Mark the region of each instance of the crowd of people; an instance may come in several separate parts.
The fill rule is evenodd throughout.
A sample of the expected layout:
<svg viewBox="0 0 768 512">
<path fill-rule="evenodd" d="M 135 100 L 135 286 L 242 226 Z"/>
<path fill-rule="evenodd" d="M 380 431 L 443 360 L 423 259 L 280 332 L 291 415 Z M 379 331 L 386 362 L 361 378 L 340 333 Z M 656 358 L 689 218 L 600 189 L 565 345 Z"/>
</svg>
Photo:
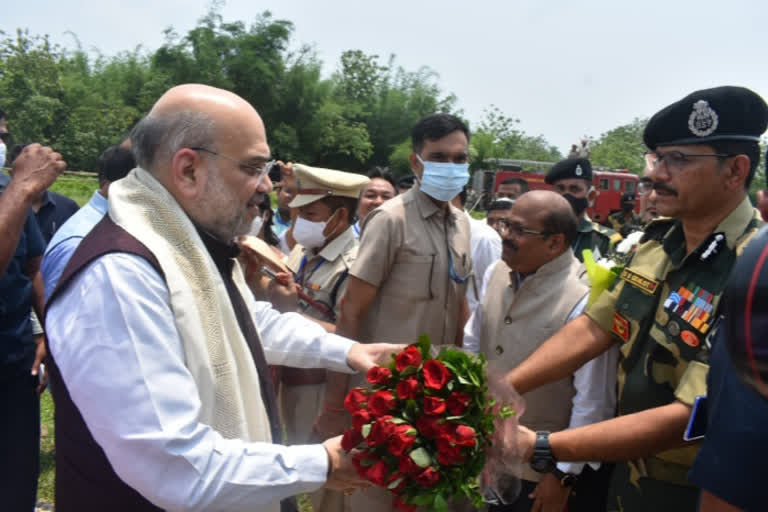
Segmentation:
<svg viewBox="0 0 768 512">
<path fill-rule="evenodd" d="M 48 384 L 56 406 L 56 510 L 296 510 L 298 494 L 317 512 L 393 511 L 391 495 L 359 474 L 340 437 L 352 421 L 343 401 L 351 387 L 366 385 L 365 372 L 426 333 L 434 346 L 456 346 L 481 355 L 505 372 L 502 382 L 522 394 L 525 403 L 513 456 L 523 460 L 517 500 L 487 505 L 493 512 L 763 510 L 768 496 L 759 481 L 761 455 L 768 447 L 768 348 L 765 344 L 768 232 L 746 194 L 760 160 L 759 139 L 768 126 L 768 104 L 753 91 L 735 86 L 697 91 L 655 113 L 644 130 L 646 168 L 635 192 L 622 195 L 621 210 L 608 218 L 609 227 L 596 223 L 585 213 L 597 196 L 586 142 L 549 170 L 544 180 L 551 190 L 532 190 L 523 178 L 502 181 L 484 219 L 471 217 L 467 202 L 471 134 L 465 122 L 449 114 L 429 114 L 412 127 L 411 175 L 396 179 L 384 168 L 364 174 L 272 160 L 265 127 L 254 107 L 230 91 L 188 83 L 168 90 L 121 144 L 104 150 L 98 167 L 99 188 L 83 208 L 48 190 L 67 165 L 55 150 L 32 143 L 9 153 L 10 176 L 0 178 L 0 405 L 6 412 L 0 428 L 0 492 L 6 510 L 31 511 L 36 503 L 40 429 L 39 395 Z M 595 259 L 612 259 L 624 239 L 633 243 L 613 284 L 595 297 L 583 262 L 588 249 Z M 5 115 L 0 111 L 0 140 L 9 140 Z M 467 503 L 451 503 L 451 510 L 469 510 Z"/>
</svg>

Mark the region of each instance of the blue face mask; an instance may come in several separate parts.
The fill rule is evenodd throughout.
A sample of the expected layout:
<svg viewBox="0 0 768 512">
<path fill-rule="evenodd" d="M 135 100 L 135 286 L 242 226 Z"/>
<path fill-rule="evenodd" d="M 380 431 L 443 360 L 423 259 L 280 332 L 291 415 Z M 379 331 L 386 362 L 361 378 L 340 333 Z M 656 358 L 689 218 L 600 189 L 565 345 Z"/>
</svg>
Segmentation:
<svg viewBox="0 0 768 512">
<path fill-rule="evenodd" d="M 433 198 L 440 201 L 450 201 L 460 193 L 469 178 L 468 168 L 470 167 L 468 163 L 459 164 L 448 162 L 443 162 L 423 161 L 417 154 L 417 157 L 423 165 L 424 169 L 420 187 L 421 191 Z"/>
</svg>

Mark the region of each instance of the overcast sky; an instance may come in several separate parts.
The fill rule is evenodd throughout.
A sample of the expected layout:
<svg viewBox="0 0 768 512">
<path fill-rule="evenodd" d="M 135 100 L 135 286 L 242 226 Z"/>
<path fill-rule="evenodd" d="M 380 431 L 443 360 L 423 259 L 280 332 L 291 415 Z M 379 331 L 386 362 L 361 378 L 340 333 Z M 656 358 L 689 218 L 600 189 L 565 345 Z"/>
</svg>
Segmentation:
<svg viewBox="0 0 768 512">
<path fill-rule="evenodd" d="M 222 11 L 223 19 L 251 22 L 258 13 L 270 9 L 274 16 L 295 23 L 294 44 L 313 43 L 328 75 L 345 49 L 358 49 L 385 57 L 394 52 L 398 64 L 412 71 L 425 64 L 439 73 L 442 90 L 456 94 L 466 117 L 476 123 L 484 109 L 493 104 L 522 121 L 521 127 L 531 135 L 541 134 L 566 153 L 570 144 L 585 134 L 594 136 L 638 117 L 645 117 L 694 90 L 719 85 L 744 85 L 768 98 L 768 0 L 646 0 L 631 2 L 619 0 L 570 1 L 536 0 L 395 0 L 383 1 L 347 0 L 228 0 Z M 64 32 L 76 33 L 85 49 L 93 47 L 108 55 L 140 45 L 152 51 L 163 43 L 162 29 L 172 25 L 180 35 L 186 33 L 208 9 L 208 0 L 28 0 L 2 6 L 0 29 L 10 33 L 18 27 L 28 27 L 32 33 L 49 33 L 54 41 L 71 46 L 73 41 Z"/>
</svg>

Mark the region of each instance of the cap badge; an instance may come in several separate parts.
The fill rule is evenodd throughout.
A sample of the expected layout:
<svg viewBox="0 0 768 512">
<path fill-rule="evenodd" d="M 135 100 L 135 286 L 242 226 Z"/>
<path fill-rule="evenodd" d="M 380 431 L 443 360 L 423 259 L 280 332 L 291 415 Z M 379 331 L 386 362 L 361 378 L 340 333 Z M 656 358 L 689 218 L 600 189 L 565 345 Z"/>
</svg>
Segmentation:
<svg viewBox="0 0 768 512">
<path fill-rule="evenodd" d="M 717 114 L 709 105 L 707 101 L 703 100 L 699 100 L 693 104 L 693 110 L 689 117 L 688 126 L 691 132 L 698 137 L 705 137 L 711 135 L 717 128 L 719 123 L 719 119 Z"/>
<path fill-rule="evenodd" d="M 577 165 L 574 172 L 576 176 L 581 176 L 583 173 L 583 171 L 580 165 Z"/>
</svg>

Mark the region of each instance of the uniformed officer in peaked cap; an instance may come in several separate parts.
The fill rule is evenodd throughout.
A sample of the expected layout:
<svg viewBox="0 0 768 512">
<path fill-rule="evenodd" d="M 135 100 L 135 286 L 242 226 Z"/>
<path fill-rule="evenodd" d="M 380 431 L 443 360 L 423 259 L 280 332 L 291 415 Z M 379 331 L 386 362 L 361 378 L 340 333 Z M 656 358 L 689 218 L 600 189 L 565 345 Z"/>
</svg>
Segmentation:
<svg viewBox="0 0 768 512">
<path fill-rule="evenodd" d="M 521 394 L 560 378 L 618 342 L 622 355 L 618 371 L 618 418 L 578 429 L 556 433 L 523 433 L 523 451 L 533 454 L 533 464 L 546 469 L 550 460 L 619 460 L 613 478 L 610 510 L 636 511 L 657 510 L 695 511 L 699 491 L 688 479 L 688 473 L 699 446 L 682 440 L 696 396 L 705 395 L 710 352 L 705 339 L 719 316 L 721 296 L 737 257 L 762 223 L 746 194 L 760 158 L 758 141 L 768 125 L 768 106 L 758 94 L 742 87 L 722 87 L 694 92 L 653 115 L 645 130 L 644 139 L 651 153 L 647 157 L 653 187 L 652 198 L 661 217 L 650 223 L 631 260 L 609 290 L 600 295 L 584 314 L 568 324 L 507 376 Z"/>
<path fill-rule="evenodd" d="M 622 237 L 613 230 L 592 221 L 586 213 L 586 208 L 597 198 L 597 192 L 594 188 L 592 182 L 593 176 L 591 162 L 585 158 L 569 158 L 556 163 L 550 170 L 545 178 L 546 183 L 552 185 L 554 190 L 568 200 L 577 215 L 579 222 L 579 233 L 573 247 L 575 255 L 579 260 L 583 262 L 583 250 L 588 249 L 592 250 L 597 260 L 600 255 L 607 256 L 612 245 L 620 241 Z"/>
<path fill-rule="evenodd" d="M 634 210 L 636 203 L 636 197 L 634 193 L 626 193 L 621 196 L 620 206 L 621 204 L 621 209 L 610 215 L 607 220 L 610 227 L 624 237 L 631 233 L 642 229 L 643 223 L 641 218 Z"/>
<path fill-rule="evenodd" d="M 357 254 L 359 244 L 353 228 L 360 190 L 370 180 L 364 175 L 297 164 L 292 164 L 296 187 L 295 196 L 289 206 L 299 210 L 293 230 L 293 236 L 297 242 L 287 260 L 287 265 L 295 274 L 296 281 L 313 302 L 299 301 L 300 310 L 308 315 L 331 324 L 335 323 L 346 288 L 348 273 Z M 291 444 L 306 444 L 310 439 L 311 430 L 319 413 L 325 392 L 326 370 L 283 368 L 281 374 L 280 405 L 286 425 L 287 441 Z M 343 495 L 322 489 L 310 495 L 316 511 L 339 510 L 343 503 Z"/>
</svg>

